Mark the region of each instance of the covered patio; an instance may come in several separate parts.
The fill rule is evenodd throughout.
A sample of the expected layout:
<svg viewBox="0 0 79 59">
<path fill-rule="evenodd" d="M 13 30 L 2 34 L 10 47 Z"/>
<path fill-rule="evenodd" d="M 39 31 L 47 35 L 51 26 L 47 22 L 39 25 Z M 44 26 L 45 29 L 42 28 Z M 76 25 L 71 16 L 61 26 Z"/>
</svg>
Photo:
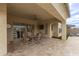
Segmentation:
<svg viewBox="0 0 79 59">
<path fill-rule="evenodd" d="M 36 4 L 28 3 L 30 4 L 24 4 L 24 3 L 22 4 L 18 3 L 20 4 L 16 4 L 12 3 L 13 4 L 0 4 L 0 7 L 4 7 L 3 8 L 2 10 L 1 8 L 1 13 L 5 15 L 6 16 L 1 18 L 3 19 L 3 18 L 5 19 L 0 21 L 0 22 L 2 29 L 6 29 L 4 30 L 0 30 L 2 32 L 0 36 L 0 38 L 1 36 L 3 41 L 7 42 L 7 46 L 5 43 L 0 43 L 0 44 L 4 45 L 4 47 L 0 47 L 0 48 L 4 48 L 2 50 L 2 55 L 6 54 L 8 52 L 14 53 L 12 52 L 16 51 L 17 47 L 18 49 L 20 45 L 21 48 L 21 44 L 24 48 L 24 45 L 28 45 L 29 47 L 28 43 L 32 44 L 34 41 L 36 44 L 36 45 L 41 42 L 45 40 L 45 41 L 48 40 L 52 40 L 53 37 L 56 38 L 62 37 L 58 40 L 62 39 L 62 42 L 64 39 L 64 42 L 67 38 L 66 35 L 67 37 L 66 28 L 66 20 L 69 16 L 69 14 L 68 5 L 63 3 L 61 4 L 56 3 L 58 4 L 51 3 L 41 4 L 40 3 Z M 3 35 L 5 38 L 2 37 Z M 3 13 L 2 11 L 3 10 Z"/>
</svg>

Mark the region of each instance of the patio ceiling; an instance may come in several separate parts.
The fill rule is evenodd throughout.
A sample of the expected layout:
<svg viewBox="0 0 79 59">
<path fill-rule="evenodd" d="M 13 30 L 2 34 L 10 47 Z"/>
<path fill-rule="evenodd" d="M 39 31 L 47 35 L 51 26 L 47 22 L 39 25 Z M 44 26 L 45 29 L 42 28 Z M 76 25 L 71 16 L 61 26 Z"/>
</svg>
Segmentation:
<svg viewBox="0 0 79 59">
<path fill-rule="evenodd" d="M 52 20 L 56 21 L 57 19 L 56 20 L 54 16 L 53 16 L 48 12 L 36 4 L 31 3 L 27 4 L 29 3 L 25 4 L 24 3 L 22 4 L 17 4 L 11 3 L 13 4 L 8 4 L 8 14 L 10 14 L 21 17 L 26 18 L 35 19 L 44 20 L 48 20 L 52 19 Z"/>
<path fill-rule="evenodd" d="M 48 12 L 53 16 L 55 17 L 62 22 L 63 21 L 65 21 L 69 16 L 69 8 L 67 3 L 45 3 L 47 4 L 38 3 L 37 5 L 39 6 Z"/>
</svg>

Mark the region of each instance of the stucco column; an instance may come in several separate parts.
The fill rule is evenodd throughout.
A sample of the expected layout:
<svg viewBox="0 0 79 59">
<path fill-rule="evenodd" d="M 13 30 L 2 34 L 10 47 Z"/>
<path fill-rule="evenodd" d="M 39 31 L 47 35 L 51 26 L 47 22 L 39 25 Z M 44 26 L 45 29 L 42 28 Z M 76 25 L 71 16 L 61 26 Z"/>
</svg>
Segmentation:
<svg viewBox="0 0 79 59">
<path fill-rule="evenodd" d="M 58 37 L 58 33 L 59 31 L 58 26 L 58 22 L 56 23 L 54 23 L 52 27 L 53 27 L 53 35 L 54 37 Z"/>
<path fill-rule="evenodd" d="M 66 36 L 67 36 L 66 29 L 67 31 L 66 25 L 66 21 L 63 21 L 62 24 L 61 28 L 62 26 L 62 40 L 66 40 L 67 39 Z"/>
<path fill-rule="evenodd" d="M 52 36 L 51 25 L 52 24 L 48 24 L 48 28 L 47 33 L 48 31 L 48 35 L 51 39 Z"/>
<path fill-rule="evenodd" d="M 37 30 L 37 23 L 35 23 L 34 26 L 34 33 L 36 36 Z"/>
<path fill-rule="evenodd" d="M 0 55 L 6 55 L 7 53 L 7 5 L 5 4 L 0 4 Z"/>
</svg>

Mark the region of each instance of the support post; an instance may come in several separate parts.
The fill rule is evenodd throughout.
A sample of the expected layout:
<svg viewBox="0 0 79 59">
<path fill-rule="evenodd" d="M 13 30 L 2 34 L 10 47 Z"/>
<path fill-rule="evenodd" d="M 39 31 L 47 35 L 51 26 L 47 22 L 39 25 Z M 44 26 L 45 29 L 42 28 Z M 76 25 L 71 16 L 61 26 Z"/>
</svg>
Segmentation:
<svg viewBox="0 0 79 59">
<path fill-rule="evenodd" d="M 34 26 L 34 33 L 36 36 L 37 30 L 37 23 L 35 23 Z"/>
<path fill-rule="evenodd" d="M 67 36 L 66 30 L 67 31 L 66 25 L 66 21 L 62 21 L 62 40 L 66 40 L 67 38 L 66 39 Z"/>
<path fill-rule="evenodd" d="M 53 24 L 53 35 L 54 37 L 58 37 L 59 30 L 58 27 L 58 23 L 59 22 Z"/>
<path fill-rule="evenodd" d="M 5 4 L 0 4 L 0 55 L 6 55 L 7 53 L 7 5 Z"/>
<path fill-rule="evenodd" d="M 51 25 L 52 24 L 48 24 L 48 29 L 47 33 L 48 31 L 48 35 L 51 39 L 52 36 Z"/>
</svg>

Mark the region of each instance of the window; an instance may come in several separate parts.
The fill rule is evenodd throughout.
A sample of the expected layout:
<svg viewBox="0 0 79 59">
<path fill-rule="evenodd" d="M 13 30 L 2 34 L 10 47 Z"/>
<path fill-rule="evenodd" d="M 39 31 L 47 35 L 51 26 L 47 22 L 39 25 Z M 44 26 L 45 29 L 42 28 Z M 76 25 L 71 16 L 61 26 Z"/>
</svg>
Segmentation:
<svg viewBox="0 0 79 59">
<path fill-rule="evenodd" d="M 41 31 L 42 30 L 44 29 L 44 25 L 38 25 L 38 27 Z"/>
</svg>

